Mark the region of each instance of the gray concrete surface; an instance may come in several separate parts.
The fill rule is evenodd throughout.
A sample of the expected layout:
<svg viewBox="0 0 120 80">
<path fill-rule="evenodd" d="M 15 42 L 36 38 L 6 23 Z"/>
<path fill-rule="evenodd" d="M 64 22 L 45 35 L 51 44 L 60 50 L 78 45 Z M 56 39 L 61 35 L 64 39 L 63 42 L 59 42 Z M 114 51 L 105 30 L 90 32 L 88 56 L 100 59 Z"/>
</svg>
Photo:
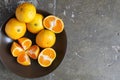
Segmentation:
<svg viewBox="0 0 120 80">
<path fill-rule="evenodd" d="M 38 0 L 39 4 L 36 0 L 25 0 L 28 1 L 32 1 L 38 8 L 46 10 L 63 19 L 63 20 L 65 24 L 65 29 L 67 34 L 68 44 L 66 55 L 65 55 L 64 59 L 58 68 L 50 74 L 43 77 L 32 79 L 23 78 L 19 76 L 16 75 L 5 68 L 1 62 L 0 65 L 0 80 L 120 80 L 120 0 Z M 23 0 L 1 0 L 0 3 L 0 24 L 1 24 L 5 21 L 6 17 L 13 13 L 13 11 L 15 8 L 15 6 Z M 17 3 L 7 3 L 7 1 L 14 1 Z"/>
</svg>

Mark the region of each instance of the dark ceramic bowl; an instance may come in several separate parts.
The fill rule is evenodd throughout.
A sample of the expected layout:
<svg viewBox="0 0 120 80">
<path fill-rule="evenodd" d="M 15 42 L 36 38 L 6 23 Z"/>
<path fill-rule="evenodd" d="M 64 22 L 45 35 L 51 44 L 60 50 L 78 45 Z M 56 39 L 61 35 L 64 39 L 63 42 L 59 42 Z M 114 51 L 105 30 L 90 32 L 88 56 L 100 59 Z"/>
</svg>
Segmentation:
<svg viewBox="0 0 120 80">
<path fill-rule="evenodd" d="M 15 17 L 15 15 L 11 16 L 1 27 L 0 34 L 0 59 L 6 68 L 13 72 L 14 73 L 20 76 L 28 78 L 34 78 L 44 76 L 48 74 L 54 70 L 59 66 L 63 59 L 66 51 L 67 44 L 67 40 L 65 30 L 62 31 L 64 32 L 57 34 L 56 35 L 56 42 L 54 46 L 53 47 L 55 50 L 57 54 L 56 58 L 52 64 L 52 65 L 46 68 L 42 67 L 38 64 L 37 60 L 34 60 L 30 59 L 32 60 L 31 63 L 33 63 L 29 66 L 28 67 L 24 66 L 21 65 L 17 63 L 16 58 L 14 58 L 11 54 L 10 49 L 11 43 L 14 41 L 8 37 L 5 33 L 5 25 L 8 20 L 13 17 Z M 33 42 L 34 45 L 35 43 L 35 36 L 37 36 L 32 34 L 28 32 L 25 34 L 25 38 L 26 37 L 30 38 Z M 37 12 L 42 14 L 45 16 L 43 17 L 50 15 L 50 13 L 40 10 L 39 10 Z"/>
</svg>

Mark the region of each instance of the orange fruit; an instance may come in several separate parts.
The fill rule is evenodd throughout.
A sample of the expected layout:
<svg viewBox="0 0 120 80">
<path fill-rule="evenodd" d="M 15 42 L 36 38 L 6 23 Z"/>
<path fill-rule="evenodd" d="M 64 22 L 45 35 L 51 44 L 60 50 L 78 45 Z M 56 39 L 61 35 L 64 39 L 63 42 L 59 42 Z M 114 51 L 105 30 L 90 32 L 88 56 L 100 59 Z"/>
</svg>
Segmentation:
<svg viewBox="0 0 120 80">
<path fill-rule="evenodd" d="M 13 56 L 13 57 L 17 57 L 20 53 L 21 55 L 21 52 L 25 51 L 23 49 L 18 43 L 14 42 L 13 42 L 11 46 L 11 52 Z"/>
<path fill-rule="evenodd" d="M 37 13 L 34 18 L 31 22 L 27 23 L 27 28 L 29 32 L 33 33 L 37 33 L 41 30 L 45 28 L 44 27 L 42 23 L 43 17 L 43 16 L 44 15 L 40 14 Z"/>
<path fill-rule="evenodd" d="M 17 58 L 17 62 L 22 65 L 27 66 L 31 65 L 31 62 L 29 56 L 24 52 L 22 52 Z"/>
<path fill-rule="evenodd" d="M 35 45 L 33 45 L 25 52 L 33 59 L 37 59 L 39 54 L 40 49 L 39 46 Z"/>
<path fill-rule="evenodd" d="M 37 34 L 36 39 L 36 44 L 38 45 L 42 48 L 46 48 L 51 47 L 55 44 L 56 38 L 55 33 L 51 32 L 53 31 L 42 29 L 44 30 L 42 30 Z"/>
<path fill-rule="evenodd" d="M 24 35 L 26 31 L 26 24 L 22 22 L 19 22 L 16 18 L 12 18 L 6 23 L 5 27 L 5 31 L 7 35 L 11 38 L 15 40 L 21 38 L 23 35 L 24 37 Z"/>
<path fill-rule="evenodd" d="M 45 17 L 43 21 L 43 23 L 44 27 L 54 32 L 55 33 L 61 33 L 62 32 L 64 28 L 64 24 L 62 20 L 62 19 L 59 18 L 53 15 L 48 15 L 50 16 Z"/>
<path fill-rule="evenodd" d="M 25 37 L 20 38 L 18 40 L 19 44 L 23 47 L 24 50 L 26 50 L 31 47 L 32 43 L 32 42 L 29 38 Z"/>
<path fill-rule="evenodd" d="M 54 49 L 52 48 L 47 48 L 43 49 L 40 53 L 38 57 L 38 62 L 42 67 L 46 67 L 50 66 L 56 57 L 56 53 Z"/>
<path fill-rule="evenodd" d="M 36 8 L 32 3 L 26 2 L 24 3 L 23 3 L 19 5 L 18 6 L 16 9 L 15 13 L 16 17 L 19 21 L 27 23 L 31 21 L 32 21 L 36 14 Z"/>
</svg>

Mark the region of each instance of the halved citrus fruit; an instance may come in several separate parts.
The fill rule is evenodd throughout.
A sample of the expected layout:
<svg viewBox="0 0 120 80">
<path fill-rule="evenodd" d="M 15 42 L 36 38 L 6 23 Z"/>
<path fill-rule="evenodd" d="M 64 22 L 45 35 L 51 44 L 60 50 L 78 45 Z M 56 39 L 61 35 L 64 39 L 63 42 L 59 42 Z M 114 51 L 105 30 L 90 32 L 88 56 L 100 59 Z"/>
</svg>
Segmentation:
<svg viewBox="0 0 120 80">
<path fill-rule="evenodd" d="M 16 18 L 12 18 L 6 23 L 5 27 L 5 31 L 7 35 L 11 38 L 15 40 L 21 38 L 23 35 L 24 37 L 24 35 L 26 31 L 26 24 L 17 20 Z"/>
<path fill-rule="evenodd" d="M 45 17 L 43 21 L 43 23 L 44 27 L 56 33 L 61 33 L 62 32 L 64 28 L 64 24 L 62 20 L 62 19 L 59 18 L 53 15 L 48 15 L 50 16 Z"/>
<path fill-rule="evenodd" d="M 20 38 L 18 40 L 19 44 L 23 47 L 24 50 L 26 50 L 31 47 L 32 43 L 32 42 L 29 38 L 25 37 Z"/>
<path fill-rule="evenodd" d="M 13 42 L 11 46 L 11 52 L 14 58 L 15 57 L 16 57 L 21 54 L 21 52 L 25 51 L 23 49 L 18 43 L 14 42 Z"/>
<path fill-rule="evenodd" d="M 39 46 L 35 45 L 33 45 L 25 52 L 33 59 L 37 59 L 39 54 L 40 49 Z"/>
<path fill-rule="evenodd" d="M 22 65 L 27 66 L 31 65 L 31 62 L 29 56 L 24 52 L 22 52 L 17 58 L 17 62 Z"/>
<path fill-rule="evenodd" d="M 38 57 L 38 62 L 42 67 L 46 67 L 50 66 L 56 57 L 56 53 L 54 49 L 52 48 L 47 48 L 43 49 L 40 53 Z"/>
<path fill-rule="evenodd" d="M 33 20 L 36 14 L 36 7 L 32 4 L 28 2 L 24 2 L 26 3 L 23 3 L 19 5 L 18 6 L 16 9 L 15 16 L 16 14 L 16 17 L 19 21 L 27 23 Z"/>
<path fill-rule="evenodd" d="M 46 48 L 51 47 L 55 44 L 56 38 L 55 33 L 49 30 L 44 29 L 42 30 L 37 34 L 36 39 L 36 44 L 40 46 L 42 48 Z"/>
<path fill-rule="evenodd" d="M 34 18 L 31 22 L 27 23 L 27 27 L 28 31 L 35 34 L 39 32 L 40 30 L 44 29 L 44 27 L 42 23 L 43 21 L 43 15 L 38 13 L 37 13 Z"/>
</svg>

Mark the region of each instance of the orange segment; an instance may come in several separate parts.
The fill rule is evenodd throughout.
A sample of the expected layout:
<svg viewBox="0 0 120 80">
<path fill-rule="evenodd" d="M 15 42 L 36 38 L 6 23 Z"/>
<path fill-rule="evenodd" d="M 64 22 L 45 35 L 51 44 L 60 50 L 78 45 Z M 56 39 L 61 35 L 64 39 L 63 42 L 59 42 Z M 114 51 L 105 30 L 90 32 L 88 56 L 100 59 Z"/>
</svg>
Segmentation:
<svg viewBox="0 0 120 80">
<path fill-rule="evenodd" d="M 62 20 L 62 19 L 59 18 L 53 15 L 52 15 L 45 17 L 45 19 L 43 21 L 43 25 L 46 26 L 44 27 L 54 32 L 55 33 L 61 33 L 62 32 L 64 28 L 64 24 Z"/>
<path fill-rule="evenodd" d="M 40 56 L 39 60 L 42 66 L 46 66 L 51 65 L 52 62 L 48 59 L 44 59 L 44 57 L 42 56 Z M 45 65 L 42 65 L 43 64 Z"/>
<path fill-rule="evenodd" d="M 53 31 L 58 32 L 60 31 L 61 32 L 63 28 L 62 27 L 61 21 L 59 19 L 57 20 L 56 21 L 57 24 L 52 28 Z"/>
<path fill-rule="evenodd" d="M 26 49 L 30 48 L 31 44 L 32 46 L 32 42 L 29 38 L 23 37 L 21 38 L 19 38 L 18 41 L 21 46 L 22 46 L 24 50 L 28 50 Z"/>
<path fill-rule="evenodd" d="M 32 59 L 37 59 L 39 54 L 40 48 L 36 45 L 34 45 L 30 47 L 26 52 Z"/>
<path fill-rule="evenodd" d="M 21 54 L 22 51 L 24 51 L 20 45 L 18 43 L 14 42 L 13 41 L 11 48 L 11 52 L 14 57 L 16 57 L 20 54 Z"/>
<path fill-rule="evenodd" d="M 47 48 L 43 49 L 40 53 L 38 57 L 38 63 L 43 67 L 49 67 L 52 63 L 56 57 L 56 53 L 54 49 L 50 48 Z"/>
<path fill-rule="evenodd" d="M 49 58 L 54 59 L 55 59 L 56 55 L 55 54 L 54 55 L 55 51 L 49 48 L 49 49 L 43 51 L 43 55 L 45 56 L 49 56 Z"/>
<path fill-rule="evenodd" d="M 45 17 L 44 21 L 44 25 L 48 28 L 50 28 L 54 22 L 55 21 L 55 17 L 53 17 L 46 19 Z"/>
<path fill-rule="evenodd" d="M 29 56 L 24 52 L 22 52 L 17 58 L 17 62 L 22 65 L 26 66 L 31 65 L 31 62 Z"/>
</svg>

